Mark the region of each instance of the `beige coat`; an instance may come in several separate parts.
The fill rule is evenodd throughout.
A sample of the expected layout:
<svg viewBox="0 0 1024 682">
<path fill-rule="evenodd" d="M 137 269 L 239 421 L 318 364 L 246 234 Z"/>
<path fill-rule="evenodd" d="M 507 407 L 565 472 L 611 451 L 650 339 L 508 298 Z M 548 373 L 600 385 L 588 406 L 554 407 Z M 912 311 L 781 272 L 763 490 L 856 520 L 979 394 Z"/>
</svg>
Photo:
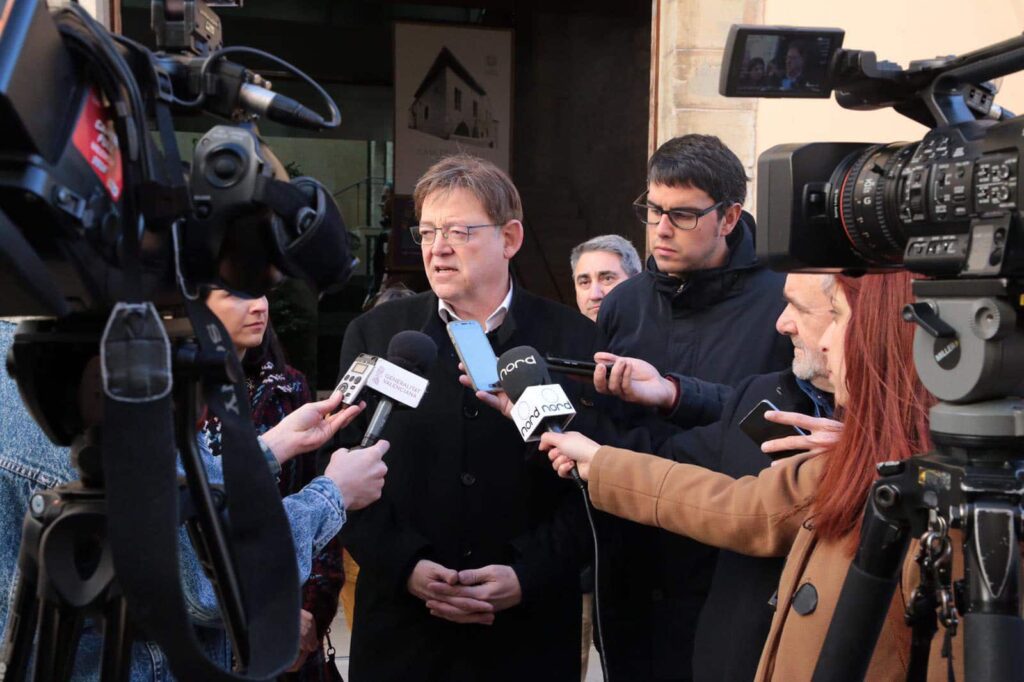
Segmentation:
<svg viewBox="0 0 1024 682">
<path fill-rule="evenodd" d="M 691 537 L 703 543 L 754 556 L 787 556 L 779 587 L 778 603 L 756 675 L 756 681 L 798 682 L 811 679 L 822 646 L 852 557 L 838 543 L 819 541 L 809 519 L 808 503 L 817 489 L 825 458 L 803 455 L 787 459 L 755 476 L 737 479 L 696 466 L 614 448 L 601 447 L 590 465 L 590 495 L 595 507 L 622 517 Z M 895 594 L 865 679 L 873 681 L 905 680 L 910 648 L 910 631 L 903 621 L 903 612 L 920 573 L 909 551 L 901 587 Z M 817 590 L 817 607 L 803 616 L 790 605 L 795 591 L 807 582 Z M 940 629 L 933 642 L 929 666 L 929 680 L 946 680 L 947 662 L 939 655 L 944 630 Z M 957 637 L 954 652 L 957 679 L 963 679 L 962 638 Z"/>
</svg>

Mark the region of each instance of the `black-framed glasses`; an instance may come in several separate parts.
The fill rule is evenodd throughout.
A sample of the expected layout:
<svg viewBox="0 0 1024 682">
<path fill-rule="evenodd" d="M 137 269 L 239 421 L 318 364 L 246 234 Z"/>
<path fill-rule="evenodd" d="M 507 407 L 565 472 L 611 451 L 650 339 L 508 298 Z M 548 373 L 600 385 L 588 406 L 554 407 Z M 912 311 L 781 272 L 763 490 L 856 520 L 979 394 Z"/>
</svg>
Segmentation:
<svg viewBox="0 0 1024 682">
<path fill-rule="evenodd" d="M 643 192 L 633 203 L 634 212 L 640 221 L 649 226 L 659 224 L 663 215 L 668 215 L 670 223 L 676 228 L 687 231 L 695 229 L 698 223 L 699 219 L 726 204 L 726 200 L 720 201 L 704 209 L 676 208 L 666 210 L 647 203 L 647 193 Z"/>
<path fill-rule="evenodd" d="M 480 224 L 478 225 L 454 225 L 444 228 L 438 228 L 422 225 L 416 225 L 409 228 L 413 241 L 417 244 L 433 244 L 439 231 L 443 239 L 452 245 L 467 243 L 472 230 L 487 227 L 502 227 L 504 224 Z"/>
</svg>

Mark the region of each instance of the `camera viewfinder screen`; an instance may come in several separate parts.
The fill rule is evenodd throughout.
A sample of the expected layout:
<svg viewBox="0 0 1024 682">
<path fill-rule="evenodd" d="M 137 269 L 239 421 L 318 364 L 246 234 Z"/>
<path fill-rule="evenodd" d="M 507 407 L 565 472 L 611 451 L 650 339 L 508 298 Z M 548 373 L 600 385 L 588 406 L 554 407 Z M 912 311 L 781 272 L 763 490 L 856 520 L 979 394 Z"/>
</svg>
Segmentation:
<svg viewBox="0 0 1024 682">
<path fill-rule="evenodd" d="M 832 87 L 828 77 L 828 69 L 831 58 L 842 42 L 842 34 L 828 31 L 744 32 L 738 35 L 732 53 L 727 94 L 731 96 L 776 97 L 830 97 Z"/>
</svg>

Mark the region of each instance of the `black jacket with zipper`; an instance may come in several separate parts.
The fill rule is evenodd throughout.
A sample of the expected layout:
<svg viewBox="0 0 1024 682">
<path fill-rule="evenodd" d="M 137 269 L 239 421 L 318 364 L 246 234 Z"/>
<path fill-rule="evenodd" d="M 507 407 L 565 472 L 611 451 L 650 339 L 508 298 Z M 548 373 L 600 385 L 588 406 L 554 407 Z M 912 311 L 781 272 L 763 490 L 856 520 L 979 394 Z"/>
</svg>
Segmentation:
<svg viewBox="0 0 1024 682">
<path fill-rule="evenodd" d="M 725 267 L 692 273 L 685 281 L 661 272 L 650 257 L 645 271 L 618 285 L 601 304 L 598 322 L 612 352 L 649 361 L 663 373 L 676 373 L 715 383 L 735 385 L 747 376 L 783 370 L 792 363 L 792 342 L 775 331 L 775 322 L 785 305 L 782 294 L 784 275 L 770 271 L 756 261 L 754 249 L 754 220 L 745 211 L 736 229 L 726 238 L 731 253 Z M 612 677 L 640 682 L 647 680 L 692 680 L 693 645 L 698 616 L 708 592 L 715 563 L 714 549 L 661 530 L 602 515 L 601 612 Z"/>
</svg>

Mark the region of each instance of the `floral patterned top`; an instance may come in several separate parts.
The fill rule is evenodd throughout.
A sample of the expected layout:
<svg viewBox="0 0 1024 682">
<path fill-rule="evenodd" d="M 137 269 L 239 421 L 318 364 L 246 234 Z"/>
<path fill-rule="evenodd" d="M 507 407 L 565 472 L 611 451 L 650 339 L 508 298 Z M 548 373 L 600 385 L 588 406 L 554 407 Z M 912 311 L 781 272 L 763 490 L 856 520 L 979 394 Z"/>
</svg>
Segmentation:
<svg viewBox="0 0 1024 682">
<path fill-rule="evenodd" d="M 273 362 L 267 361 L 254 372 L 250 370 L 247 384 L 249 389 L 251 414 L 257 434 L 262 434 L 280 422 L 285 416 L 313 398 L 304 374 L 289 366 L 285 366 L 284 371 L 276 370 Z M 339 594 L 344 582 L 341 547 L 336 535 L 313 560 L 311 573 L 303 588 L 303 609 L 312 613 L 317 627 L 317 635 L 321 642 L 337 610 Z M 282 497 L 298 492 L 317 475 L 316 452 L 310 452 L 291 459 L 283 464 L 279 477 L 279 490 Z M 319 655 L 311 654 L 297 675 L 288 675 L 289 680 L 316 681 L 330 679 L 323 676 L 324 654 L 321 649 Z M 222 451 L 220 419 L 208 414 L 200 426 L 207 436 L 211 452 L 219 458 Z"/>
</svg>

